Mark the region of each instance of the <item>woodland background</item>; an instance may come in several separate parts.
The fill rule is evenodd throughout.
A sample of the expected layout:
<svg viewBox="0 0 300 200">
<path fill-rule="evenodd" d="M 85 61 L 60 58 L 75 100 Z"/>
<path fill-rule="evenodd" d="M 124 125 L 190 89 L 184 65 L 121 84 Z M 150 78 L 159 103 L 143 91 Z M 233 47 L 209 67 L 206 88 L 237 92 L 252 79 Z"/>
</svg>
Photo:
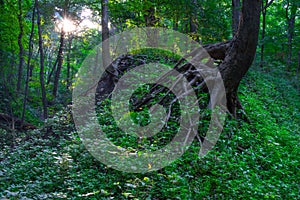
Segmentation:
<svg viewBox="0 0 300 200">
<path fill-rule="evenodd" d="M 101 199 L 216 199 L 220 198 L 271 199 L 300 199 L 300 160 L 300 126 L 299 76 L 300 62 L 300 0 L 262 0 L 261 5 L 259 39 L 254 61 L 250 69 L 242 80 L 238 92 L 239 99 L 243 107 L 243 118 L 228 117 L 222 135 L 215 148 L 203 159 L 198 159 L 199 141 L 195 141 L 184 156 L 162 170 L 145 174 L 128 174 L 120 172 L 102 164 L 91 156 L 79 139 L 71 116 L 72 92 L 76 75 L 83 61 L 104 38 L 137 27 L 162 27 L 175 30 L 188 35 L 193 39 L 204 45 L 230 40 L 236 34 L 242 3 L 238 0 L 221 0 L 217 1 L 205 0 L 152 0 L 111 0 L 107 1 L 73 0 L 58 1 L 54 0 L 0 0 L 0 9 L 0 143 L 1 147 L 0 164 L 0 196 L 5 199 L 57 199 L 61 198 L 78 199 L 84 198 Z M 158 54 L 150 50 L 135 53 L 145 60 L 161 59 L 163 63 L 172 64 L 172 56 L 165 52 Z M 134 142 L 125 137 L 115 138 L 117 144 L 131 146 Z M 209 110 L 202 119 L 203 125 L 199 128 L 205 130 L 209 122 Z M 159 142 L 169 140 L 170 134 L 153 140 Z M 110 120 L 109 116 L 105 115 L 100 120 Z"/>
</svg>

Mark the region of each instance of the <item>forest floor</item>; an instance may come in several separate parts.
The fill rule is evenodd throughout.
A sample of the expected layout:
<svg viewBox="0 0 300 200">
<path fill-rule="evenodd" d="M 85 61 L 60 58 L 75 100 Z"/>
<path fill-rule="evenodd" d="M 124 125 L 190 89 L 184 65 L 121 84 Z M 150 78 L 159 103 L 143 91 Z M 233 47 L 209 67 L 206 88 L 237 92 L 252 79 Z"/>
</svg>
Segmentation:
<svg viewBox="0 0 300 200">
<path fill-rule="evenodd" d="M 300 99 L 299 92 L 296 88 L 296 80 L 288 80 L 284 74 L 284 70 L 276 66 L 270 71 L 266 72 L 254 66 L 243 80 L 239 90 L 239 96 L 244 107 L 250 122 L 227 119 L 221 136 L 213 150 L 205 157 L 200 159 L 198 155 L 199 149 L 199 142 L 195 140 L 187 152 L 181 157 L 168 166 L 158 171 L 141 174 L 124 173 L 105 166 L 94 158 L 85 148 L 77 134 L 72 123 L 70 110 L 63 110 L 54 117 L 48 120 L 44 127 L 38 129 L 12 133 L 1 128 L 0 151 L 0 197 L 4 199 L 146 199 L 215 199 L 223 198 L 228 199 L 300 199 Z M 51 128 L 51 134 L 46 135 L 44 130 Z"/>
</svg>

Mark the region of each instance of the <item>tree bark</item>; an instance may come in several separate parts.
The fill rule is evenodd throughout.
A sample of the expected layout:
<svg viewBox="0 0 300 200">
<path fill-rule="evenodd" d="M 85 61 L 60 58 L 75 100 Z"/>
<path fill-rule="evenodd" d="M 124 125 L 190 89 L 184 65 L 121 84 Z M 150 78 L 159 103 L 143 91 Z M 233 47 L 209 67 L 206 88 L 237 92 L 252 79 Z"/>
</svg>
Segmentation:
<svg viewBox="0 0 300 200">
<path fill-rule="evenodd" d="M 266 22 L 266 18 L 267 10 L 264 5 L 264 1 L 262 1 L 262 31 L 261 40 L 262 44 L 261 45 L 260 60 L 260 67 L 263 67 L 264 63 L 264 50 L 265 36 Z"/>
<path fill-rule="evenodd" d="M 22 1 L 20 0 L 18 0 L 19 13 L 18 16 L 19 27 L 20 31 L 18 36 L 19 54 L 19 61 L 18 72 L 17 87 L 17 91 L 20 91 L 22 79 L 23 66 L 24 60 L 24 50 L 23 43 L 22 41 L 24 32 L 23 29 L 23 20 Z"/>
<path fill-rule="evenodd" d="M 258 41 L 258 37 L 260 21 L 261 0 L 243 0 L 242 5 L 242 12 L 240 18 L 238 31 L 232 41 L 229 49 L 226 53 L 226 56 L 223 62 L 220 64 L 219 69 L 222 75 L 223 80 L 226 91 L 227 105 L 230 113 L 236 118 L 236 109 L 239 107 L 240 103 L 237 96 L 237 91 L 241 80 L 246 73 L 250 67 L 254 59 Z"/>
<path fill-rule="evenodd" d="M 59 80 L 62 68 L 64 57 L 64 47 L 65 43 L 66 31 L 63 29 L 66 27 L 62 27 L 60 37 L 60 44 L 57 57 L 57 68 L 55 72 L 54 78 L 53 91 L 53 95 L 55 99 L 57 96 L 58 89 L 59 85 Z M 64 2 L 63 13 L 63 18 L 66 18 L 67 16 L 67 10 L 69 6 L 69 0 L 65 0 Z"/>
<path fill-rule="evenodd" d="M 57 57 L 53 65 L 49 74 L 47 78 L 47 83 L 45 84 L 49 85 L 51 81 L 52 77 L 53 74 L 56 68 L 58 62 L 58 58 Z"/>
<path fill-rule="evenodd" d="M 293 2 L 291 6 L 289 1 L 288 0 L 288 4 L 286 8 L 286 17 L 288 25 L 287 36 L 288 41 L 287 62 L 287 69 L 289 70 L 291 66 L 292 62 L 292 44 L 294 35 L 294 31 L 296 15 L 297 7 Z M 291 14 L 289 16 L 289 10 L 291 10 Z"/>
<path fill-rule="evenodd" d="M 68 47 L 67 60 L 67 77 L 66 79 L 67 85 L 66 84 L 67 88 L 68 90 L 71 85 L 71 74 L 70 76 L 71 72 L 71 52 L 73 37 L 71 36 L 70 35 Z"/>
<path fill-rule="evenodd" d="M 145 22 L 145 26 L 148 27 L 155 27 L 158 20 L 155 16 L 155 5 L 150 5 L 150 7 L 145 8 L 143 17 L 144 17 Z M 158 32 L 154 29 L 148 32 L 147 33 L 147 43 L 150 47 L 154 46 L 153 47 L 157 46 L 157 36 Z"/>
<path fill-rule="evenodd" d="M 31 60 L 33 52 L 33 38 L 34 34 L 35 20 L 35 12 L 36 6 L 34 3 L 32 14 L 31 24 L 32 23 L 30 35 L 29 39 L 28 56 L 27 62 L 26 77 L 25 86 L 24 95 L 22 111 L 21 121 L 21 125 L 24 122 L 26 109 L 27 100 L 28 92 L 28 88 L 30 77 Z"/>
<path fill-rule="evenodd" d="M 267 0 L 266 0 L 266 4 L 265 2 L 264 4 L 265 0 L 263 0 L 262 3 L 262 33 L 261 38 L 262 44 L 261 44 L 260 61 L 260 67 L 263 67 L 264 63 L 264 56 L 265 40 L 266 24 L 267 8 L 272 4 L 274 0 L 271 0 L 270 2 Z"/>
<path fill-rule="evenodd" d="M 216 60 L 224 60 L 226 56 L 226 53 L 231 45 L 231 40 L 214 44 L 210 44 L 204 45 L 203 46 L 212 58 Z"/>
<path fill-rule="evenodd" d="M 173 30 L 178 31 L 178 19 L 177 12 L 174 16 L 173 29 Z"/>
<path fill-rule="evenodd" d="M 155 7 L 151 5 L 151 6 L 144 11 L 145 15 L 144 13 L 144 18 L 146 27 L 154 27 L 157 21 L 156 17 L 155 16 Z"/>
<path fill-rule="evenodd" d="M 40 82 L 42 94 L 43 113 L 43 118 L 46 119 L 48 118 L 48 104 L 46 95 L 46 91 L 44 77 L 44 57 L 43 42 L 41 24 L 41 20 L 39 8 L 38 0 L 35 0 L 35 4 L 37 15 L 38 36 L 39 40 L 40 61 Z"/>
<path fill-rule="evenodd" d="M 193 39 L 198 42 L 199 42 L 199 36 L 197 34 L 198 24 L 196 18 L 197 20 L 197 12 L 192 8 L 196 7 L 197 7 L 197 2 L 196 0 L 192 0 L 191 5 L 192 3 L 192 7 L 190 18 L 189 16 L 190 28 L 190 33 L 194 34 L 193 35 Z"/>
<path fill-rule="evenodd" d="M 299 91 L 300 86 L 299 83 L 298 79 L 299 81 L 299 77 L 300 65 L 300 50 L 299 48 L 298 55 L 298 63 L 296 73 L 296 79 L 298 83 L 298 87 L 297 87 Z"/>
<path fill-rule="evenodd" d="M 54 82 L 53 89 L 53 94 L 54 98 L 56 98 L 59 84 L 59 80 L 62 67 L 63 63 L 63 52 L 64 48 L 65 34 L 64 30 L 61 30 L 60 39 L 60 44 L 58 53 L 57 62 L 58 60 L 57 67 L 57 68 L 55 72 Z"/>
<path fill-rule="evenodd" d="M 240 0 L 232 0 L 232 34 L 233 36 L 237 33 L 239 24 L 239 21 L 241 9 L 241 4 Z"/>
<path fill-rule="evenodd" d="M 101 3 L 102 11 L 101 21 L 102 29 L 102 57 L 103 67 L 105 67 L 109 65 L 110 63 L 110 55 L 109 40 L 109 29 L 108 22 L 109 17 L 108 10 L 108 0 L 102 0 L 102 5 Z"/>
</svg>

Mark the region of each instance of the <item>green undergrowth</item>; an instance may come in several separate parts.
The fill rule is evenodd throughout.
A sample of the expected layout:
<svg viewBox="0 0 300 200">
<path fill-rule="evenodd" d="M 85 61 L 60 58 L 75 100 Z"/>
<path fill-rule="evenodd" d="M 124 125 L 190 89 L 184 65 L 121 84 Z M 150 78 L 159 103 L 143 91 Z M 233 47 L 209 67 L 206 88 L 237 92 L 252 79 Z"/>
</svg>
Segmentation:
<svg viewBox="0 0 300 200">
<path fill-rule="evenodd" d="M 0 197 L 10 199 L 150 199 L 282 199 L 300 199 L 300 160 L 300 110 L 299 94 L 287 79 L 272 76 L 272 73 L 265 73 L 256 69 L 252 69 L 243 80 L 238 93 L 250 123 L 227 118 L 224 130 L 214 149 L 203 158 L 198 157 L 200 142 L 196 139 L 186 153 L 170 165 L 160 170 L 143 174 L 134 174 L 117 171 L 102 164 L 93 157 L 85 148 L 72 125 L 70 111 L 64 110 L 48 121 L 44 128 L 26 133 L 18 133 L 15 138 L 15 146 L 4 146 L 1 150 L 0 161 Z M 130 146 L 124 135 L 118 141 Z M 1 135 L 11 133 L 1 130 Z M 133 147 L 136 141 L 131 141 Z M 206 119 L 201 119 L 206 123 Z M 48 130 L 48 135 L 44 133 Z"/>
</svg>

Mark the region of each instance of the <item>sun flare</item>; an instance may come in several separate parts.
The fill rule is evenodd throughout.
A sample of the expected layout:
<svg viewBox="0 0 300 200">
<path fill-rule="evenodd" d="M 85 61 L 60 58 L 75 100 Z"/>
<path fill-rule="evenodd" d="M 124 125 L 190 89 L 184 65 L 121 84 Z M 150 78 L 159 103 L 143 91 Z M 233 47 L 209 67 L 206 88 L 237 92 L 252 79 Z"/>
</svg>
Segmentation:
<svg viewBox="0 0 300 200">
<path fill-rule="evenodd" d="M 63 18 L 58 24 L 58 26 L 57 24 L 59 30 L 64 31 L 66 33 L 70 33 L 75 31 L 76 29 L 76 27 L 73 21 L 69 19 L 65 18 Z"/>
<path fill-rule="evenodd" d="M 88 11 L 90 10 L 84 10 L 81 17 L 81 21 L 79 24 L 75 24 L 75 22 L 74 21 L 67 18 L 63 18 L 59 16 L 57 17 L 56 26 L 55 30 L 58 32 L 64 31 L 65 33 L 70 34 L 75 34 L 80 35 L 82 31 L 92 29 L 100 30 L 101 29 L 101 25 L 100 25 L 93 20 L 90 12 Z"/>
</svg>

